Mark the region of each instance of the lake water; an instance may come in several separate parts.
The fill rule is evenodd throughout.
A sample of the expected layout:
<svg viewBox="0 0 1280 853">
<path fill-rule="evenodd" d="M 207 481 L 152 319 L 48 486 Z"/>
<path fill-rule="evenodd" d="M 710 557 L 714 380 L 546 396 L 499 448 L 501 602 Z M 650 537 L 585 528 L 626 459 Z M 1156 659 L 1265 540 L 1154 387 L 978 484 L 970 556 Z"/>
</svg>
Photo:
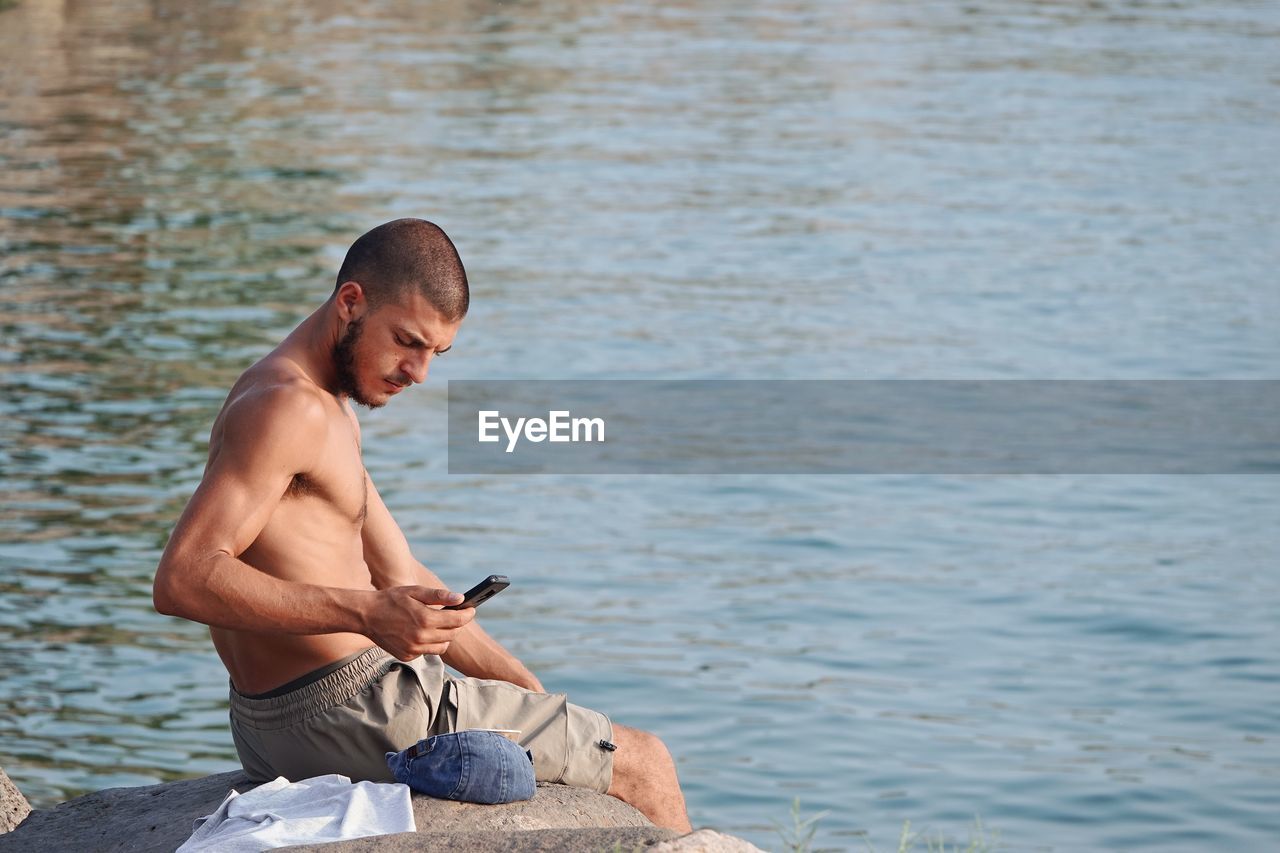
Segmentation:
<svg viewBox="0 0 1280 853">
<path fill-rule="evenodd" d="M 168 531 L 201 474 L 209 424 L 233 378 L 324 298 L 346 245 L 370 225 L 405 214 L 437 220 L 456 240 L 474 285 L 471 317 L 426 386 L 363 418 L 367 465 L 420 557 L 459 589 L 496 570 L 516 584 L 484 610 L 486 623 L 554 689 L 664 737 L 677 760 L 694 819 L 774 848 L 795 797 L 826 847 L 893 850 L 902 823 L 965 841 L 975 814 L 1013 850 L 1264 849 L 1280 839 L 1280 482 L 1274 476 L 635 476 L 448 476 L 443 429 L 448 378 L 1013 379 L 1275 378 L 1280 367 L 1280 169 L 1280 8 L 1261 2 L 726 3 L 544 2 L 198 3 L 17 1 L 0 10 L 0 660 L 0 763 L 39 807 L 103 787 L 177 779 L 237 767 L 226 721 L 226 678 L 202 627 L 155 614 L 149 584 Z"/>
</svg>

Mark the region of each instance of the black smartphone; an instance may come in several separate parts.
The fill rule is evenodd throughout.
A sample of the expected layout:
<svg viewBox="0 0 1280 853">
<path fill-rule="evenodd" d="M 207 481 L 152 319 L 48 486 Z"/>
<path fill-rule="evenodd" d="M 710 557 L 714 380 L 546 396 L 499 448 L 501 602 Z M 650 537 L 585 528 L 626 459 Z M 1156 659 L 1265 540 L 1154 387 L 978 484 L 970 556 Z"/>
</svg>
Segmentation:
<svg viewBox="0 0 1280 853">
<path fill-rule="evenodd" d="M 446 606 L 442 609 L 459 609 L 476 607 L 509 586 L 510 582 L 506 575 L 491 575 L 464 594 L 464 599 L 460 604 Z"/>
</svg>

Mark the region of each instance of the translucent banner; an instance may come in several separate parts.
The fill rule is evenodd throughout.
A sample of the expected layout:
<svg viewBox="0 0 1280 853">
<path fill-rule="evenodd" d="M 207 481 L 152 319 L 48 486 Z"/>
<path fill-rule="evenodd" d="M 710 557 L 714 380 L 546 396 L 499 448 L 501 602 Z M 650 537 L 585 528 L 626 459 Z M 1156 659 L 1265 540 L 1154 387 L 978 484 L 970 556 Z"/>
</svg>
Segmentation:
<svg viewBox="0 0 1280 853">
<path fill-rule="evenodd" d="M 601 380 L 455 380 L 449 382 L 449 473 L 692 474 L 1165 474 L 1280 473 L 1280 380 L 1052 381 Z"/>
</svg>

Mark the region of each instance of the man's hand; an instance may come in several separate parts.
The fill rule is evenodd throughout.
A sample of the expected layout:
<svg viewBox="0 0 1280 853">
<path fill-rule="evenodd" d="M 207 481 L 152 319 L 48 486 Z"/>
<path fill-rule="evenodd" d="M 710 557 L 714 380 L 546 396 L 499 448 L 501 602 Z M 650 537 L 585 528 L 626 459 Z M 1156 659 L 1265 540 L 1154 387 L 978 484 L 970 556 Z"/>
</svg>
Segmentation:
<svg viewBox="0 0 1280 853">
<path fill-rule="evenodd" d="M 375 603 L 368 614 L 366 628 L 363 632 L 380 647 L 399 660 L 408 662 L 424 654 L 443 655 L 459 630 L 471 622 L 475 615 L 475 609 L 446 610 L 438 609 L 444 605 L 456 604 L 462 601 L 463 595 L 440 589 L 412 585 L 394 587 L 378 591 Z"/>
</svg>

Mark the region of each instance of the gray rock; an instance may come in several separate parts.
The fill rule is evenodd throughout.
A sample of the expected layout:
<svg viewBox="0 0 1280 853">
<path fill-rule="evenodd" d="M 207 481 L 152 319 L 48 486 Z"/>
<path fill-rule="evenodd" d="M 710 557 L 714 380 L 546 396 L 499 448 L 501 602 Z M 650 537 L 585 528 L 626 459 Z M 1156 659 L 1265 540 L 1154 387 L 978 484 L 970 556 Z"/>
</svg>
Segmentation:
<svg viewBox="0 0 1280 853">
<path fill-rule="evenodd" d="M 400 847 L 407 850 L 434 849 L 444 834 L 452 837 L 450 849 L 458 849 L 461 837 L 469 838 L 470 849 L 510 849 L 517 836 L 525 846 L 516 849 L 614 849 L 617 840 L 624 850 L 675 837 L 673 833 L 655 828 L 640 812 L 616 799 L 585 790 L 558 785 L 539 785 L 533 800 L 494 806 L 437 800 L 417 795 L 413 799 L 416 825 L 423 831 L 418 836 L 378 836 L 378 849 L 398 849 L 381 844 L 424 845 Z M 0 850 L 39 853 L 78 850 L 170 853 L 191 835 L 194 820 L 213 812 L 233 787 L 242 793 L 256 787 L 240 770 L 192 780 L 149 786 L 108 789 L 76 798 L 52 809 L 34 811 L 17 829 L 0 837 Z M 595 829 L 596 833 L 576 837 L 586 847 L 565 847 L 569 840 L 563 830 Z M 490 843 L 496 838 L 502 842 L 496 847 L 475 846 Z M 336 845 L 371 843 L 356 840 Z"/>
<path fill-rule="evenodd" d="M 522 831 L 557 829 L 633 827 L 653 829 L 652 823 L 635 808 L 614 798 L 582 789 L 553 784 L 539 784 L 534 799 L 499 806 L 483 805 L 435 799 L 415 794 L 412 799 L 416 827 L 433 832 Z"/>
<path fill-rule="evenodd" d="M 332 843 L 281 848 L 288 853 L 415 853 L 554 853 L 615 853 L 756 853 L 765 853 L 761 849 L 742 839 L 706 829 L 680 836 L 671 831 L 651 826 L 646 828 L 632 827 L 536 830 L 509 832 L 486 830 L 467 832 L 428 832 L 392 834 Z"/>
<path fill-rule="evenodd" d="M 119 851 L 138 851 L 142 853 L 171 853 L 191 835 L 194 820 L 213 812 L 233 787 L 242 792 L 255 787 L 241 770 L 196 779 L 158 785 L 108 789 L 76 798 L 51 809 L 33 811 L 18 828 L 0 837 L 0 851 L 22 851 L 26 853 L 61 853 L 68 850 Z"/>
<path fill-rule="evenodd" d="M 31 813 L 31 808 L 25 797 L 4 771 L 0 768 L 0 834 L 7 833 L 20 824 Z"/>
<path fill-rule="evenodd" d="M 660 843 L 649 849 L 646 853 L 765 853 L 761 849 L 742 839 L 707 829 L 703 829 L 678 838 Z"/>
<path fill-rule="evenodd" d="M 489 830 L 462 832 L 443 832 L 421 829 L 416 833 L 400 833 L 315 845 L 305 845 L 280 849 L 289 853 L 398 853 L 403 850 L 418 853 L 550 853 L 615 853 L 631 853 L 645 849 L 656 842 L 677 838 L 673 831 L 650 827 L 627 827 L 531 830 L 514 832 Z"/>
</svg>

